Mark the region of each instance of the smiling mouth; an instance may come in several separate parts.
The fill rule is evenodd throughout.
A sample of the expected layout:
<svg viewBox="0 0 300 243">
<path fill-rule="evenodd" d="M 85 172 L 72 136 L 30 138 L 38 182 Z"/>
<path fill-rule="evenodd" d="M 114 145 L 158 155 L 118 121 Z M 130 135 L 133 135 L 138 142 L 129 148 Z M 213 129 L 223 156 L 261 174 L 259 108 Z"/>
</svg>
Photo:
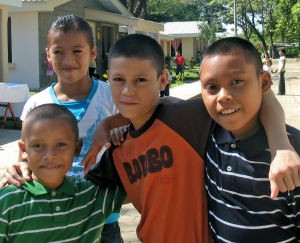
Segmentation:
<svg viewBox="0 0 300 243">
<path fill-rule="evenodd" d="M 218 114 L 223 115 L 227 115 L 232 114 L 240 110 L 238 109 L 226 109 L 228 110 L 224 110 L 218 113 Z"/>
<path fill-rule="evenodd" d="M 69 72 L 76 70 L 76 68 L 63 68 L 64 71 Z"/>
<path fill-rule="evenodd" d="M 55 169 L 61 167 L 60 165 L 55 164 L 53 165 L 45 165 L 41 166 L 42 168 L 47 169 Z"/>
</svg>

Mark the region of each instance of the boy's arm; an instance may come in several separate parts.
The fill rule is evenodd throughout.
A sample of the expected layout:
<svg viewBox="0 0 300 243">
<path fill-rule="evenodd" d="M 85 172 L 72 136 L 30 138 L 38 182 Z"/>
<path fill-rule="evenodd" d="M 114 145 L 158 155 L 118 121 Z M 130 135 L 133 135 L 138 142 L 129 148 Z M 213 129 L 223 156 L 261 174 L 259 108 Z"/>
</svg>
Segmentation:
<svg viewBox="0 0 300 243">
<path fill-rule="evenodd" d="M 122 183 L 114 164 L 113 158 L 112 154 L 113 148 L 108 148 L 104 153 L 101 158 L 100 162 L 91 170 L 85 175 L 85 179 L 89 180 L 93 183 L 100 186 L 105 187 L 112 187 L 117 185 L 122 187 Z"/>
<path fill-rule="evenodd" d="M 288 139 L 286 130 L 284 112 L 279 102 L 275 97 L 273 92 L 269 92 L 269 93 L 263 96 L 263 100 L 261 109 L 260 114 L 260 118 L 265 129 L 267 136 L 272 158 L 273 159 L 270 167 L 269 176 L 271 188 L 271 197 L 274 198 L 277 196 L 279 191 L 285 192 L 287 190 L 292 190 L 296 187 L 300 186 L 300 160 L 299 156 L 291 145 Z"/>
<path fill-rule="evenodd" d="M 27 159 L 27 155 L 20 150 L 19 151 L 18 160 L 19 162 L 12 164 L 8 165 L 5 170 L 4 173 L 3 177 L 0 182 L 0 188 L 2 188 L 7 185 L 16 185 L 14 186 L 20 187 L 23 183 L 24 185 L 24 180 L 28 181 L 32 180 L 31 176 L 30 175 L 30 170 L 28 166 Z"/>
<path fill-rule="evenodd" d="M 112 133 L 114 128 L 119 128 L 129 124 L 131 122 L 126 118 L 125 118 L 119 113 L 114 115 L 107 117 L 100 122 L 97 127 L 94 136 L 92 144 L 88 152 L 81 163 L 85 168 L 84 169 L 84 173 L 86 174 L 89 170 L 92 165 L 96 163 L 96 159 L 98 154 L 104 145 L 108 149 L 111 145 L 112 138 L 111 133 L 111 131 Z M 182 101 L 182 99 L 170 96 L 166 96 L 168 97 L 164 97 L 160 98 L 160 102 L 167 104 L 168 103 L 174 103 Z M 114 144 L 114 145 L 118 145 L 118 143 L 115 139 Z"/>
<path fill-rule="evenodd" d="M 111 145 L 111 141 L 110 132 L 113 128 L 122 127 L 129 124 L 129 120 L 128 119 L 123 117 L 120 113 L 116 114 L 108 117 L 104 119 L 99 123 L 97 127 L 94 135 L 92 144 L 88 152 L 81 163 L 85 168 L 84 169 L 84 173 L 86 174 L 89 170 L 92 165 L 96 163 L 97 156 L 99 152 L 102 148 L 104 146 L 108 149 Z"/>
</svg>

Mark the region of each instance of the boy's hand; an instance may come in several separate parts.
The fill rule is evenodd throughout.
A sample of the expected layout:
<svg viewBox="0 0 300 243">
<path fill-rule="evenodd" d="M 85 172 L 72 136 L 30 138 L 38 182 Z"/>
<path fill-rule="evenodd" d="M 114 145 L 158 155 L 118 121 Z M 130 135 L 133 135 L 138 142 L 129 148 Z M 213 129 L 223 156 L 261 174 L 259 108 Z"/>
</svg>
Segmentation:
<svg viewBox="0 0 300 243">
<path fill-rule="evenodd" d="M 271 190 L 271 198 L 274 198 L 278 196 L 279 191 L 284 192 L 288 190 L 294 190 L 295 188 L 300 186 L 300 158 L 298 154 L 294 151 L 290 150 L 278 150 L 271 164 L 270 168 L 269 175 Z"/>
<path fill-rule="evenodd" d="M 115 146 L 119 146 L 124 140 L 124 135 L 127 131 L 127 126 L 111 129 L 109 135 L 107 131 L 103 129 L 99 129 L 95 134 L 92 145 L 85 157 L 81 163 L 84 167 L 84 173 L 87 174 L 91 167 L 92 166 L 96 163 L 98 154 L 104 145 L 105 148 L 109 148 L 112 142 Z"/>
<path fill-rule="evenodd" d="M 101 139 L 97 139 L 97 137 L 94 137 L 93 142 L 90 148 L 81 163 L 82 166 L 84 166 L 84 174 L 87 174 L 91 167 L 92 166 L 95 164 L 96 164 L 98 154 L 102 148 L 103 146 L 107 148 L 109 148 L 111 145 L 110 138 L 107 140 L 103 140 L 105 141 L 109 141 L 103 143 Z"/>
<path fill-rule="evenodd" d="M 3 178 L 0 182 L 0 188 L 2 188 L 7 185 L 11 185 L 9 184 L 15 185 L 18 187 L 20 187 L 23 183 L 24 185 L 24 180 L 28 181 L 32 180 L 30 173 L 29 167 L 27 162 L 18 162 L 7 167 L 4 173 L 4 177 Z"/>
<path fill-rule="evenodd" d="M 122 126 L 124 127 L 115 128 L 111 129 L 110 134 L 111 142 L 116 146 L 122 145 L 121 144 L 125 139 L 125 134 L 127 131 L 127 127 L 129 126 Z"/>
</svg>

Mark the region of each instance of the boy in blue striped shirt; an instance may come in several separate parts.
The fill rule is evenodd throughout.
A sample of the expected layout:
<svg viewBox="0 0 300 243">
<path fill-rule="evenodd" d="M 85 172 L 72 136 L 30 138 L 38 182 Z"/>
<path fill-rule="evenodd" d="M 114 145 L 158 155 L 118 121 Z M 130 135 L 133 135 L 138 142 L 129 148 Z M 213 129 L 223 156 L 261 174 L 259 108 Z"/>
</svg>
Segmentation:
<svg viewBox="0 0 300 243">
<path fill-rule="evenodd" d="M 263 70 L 261 59 L 255 47 L 248 41 L 235 37 L 230 37 L 214 42 L 206 51 L 200 69 L 200 77 L 202 88 L 202 96 L 207 110 L 216 123 L 209 142 L 206 157 L 206 187 L 208 195 L 209 216 L 210 226 L 214 240 L 218 242 L 300 242 L 300 188 L 282 193 L 275 200 L 270 197 L 270 188 L 268 176 L 271 162 L 271 156 L 266 135 L 258 117 L 263 95 L 267 93 L 270 89 L 271 78 L 269 73 Z M 287 132 L 291 143 L 299 156 L 300 150 L 300 131 L 287 125 Z M 296 181 L 299 180 L 299 174 L 292 179 Z"/>
</svg>

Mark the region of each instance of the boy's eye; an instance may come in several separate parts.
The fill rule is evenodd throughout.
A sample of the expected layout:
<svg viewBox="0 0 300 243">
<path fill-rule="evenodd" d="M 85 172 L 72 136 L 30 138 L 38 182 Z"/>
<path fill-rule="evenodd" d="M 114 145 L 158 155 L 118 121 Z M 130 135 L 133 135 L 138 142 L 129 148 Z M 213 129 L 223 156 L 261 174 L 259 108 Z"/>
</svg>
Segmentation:
<svg viewBox="0 0 300 243">
<path fill-rule="evenodd" d="M 62 52 L 60 50 L 57 50 L 53 51 L 53 54 L 60 54 Z"/>
<path fill-rule="evenodd" d="M 147 80 L 144 78 L 137 78 L 136 81 L 139 82 L 145 82 Z"/>
<path fill-rule="evenodd" d="M 215 85 L 207 85 L 206 84 L 205 89 L 212 91 L 217 89 L 217 86 Z"/>
<path fill-rule="evenodd" d="M 243 82 L 243 80 L 235 80 L 234 79 L 233 84 L 239 84 Z"/>
<path fill-rule="evenodd" d="M 57 144 L 57 147 L 62 148 L 62 147 L 66 147 L 68 145 L 66 143 L 62 142 L 61 142 Z"/>
<path fill-rule="evenodd" d="M 32 147 L 37 150 L 39 150 L 43 148 L 43 145 L 41 144 L 33 144 Z"/>
<path fill-rule="evenodd" d="M 112 78 L 112 81 L 119 82 L 125 81 L 124 80 L 124 79 L 120 77 L 116 77 Z"/>
<path fill-rule="evenodd" d="M 81 50 L 74 50 L 74 53 L 81 53 L 83 51 Z"/>
</svg>

